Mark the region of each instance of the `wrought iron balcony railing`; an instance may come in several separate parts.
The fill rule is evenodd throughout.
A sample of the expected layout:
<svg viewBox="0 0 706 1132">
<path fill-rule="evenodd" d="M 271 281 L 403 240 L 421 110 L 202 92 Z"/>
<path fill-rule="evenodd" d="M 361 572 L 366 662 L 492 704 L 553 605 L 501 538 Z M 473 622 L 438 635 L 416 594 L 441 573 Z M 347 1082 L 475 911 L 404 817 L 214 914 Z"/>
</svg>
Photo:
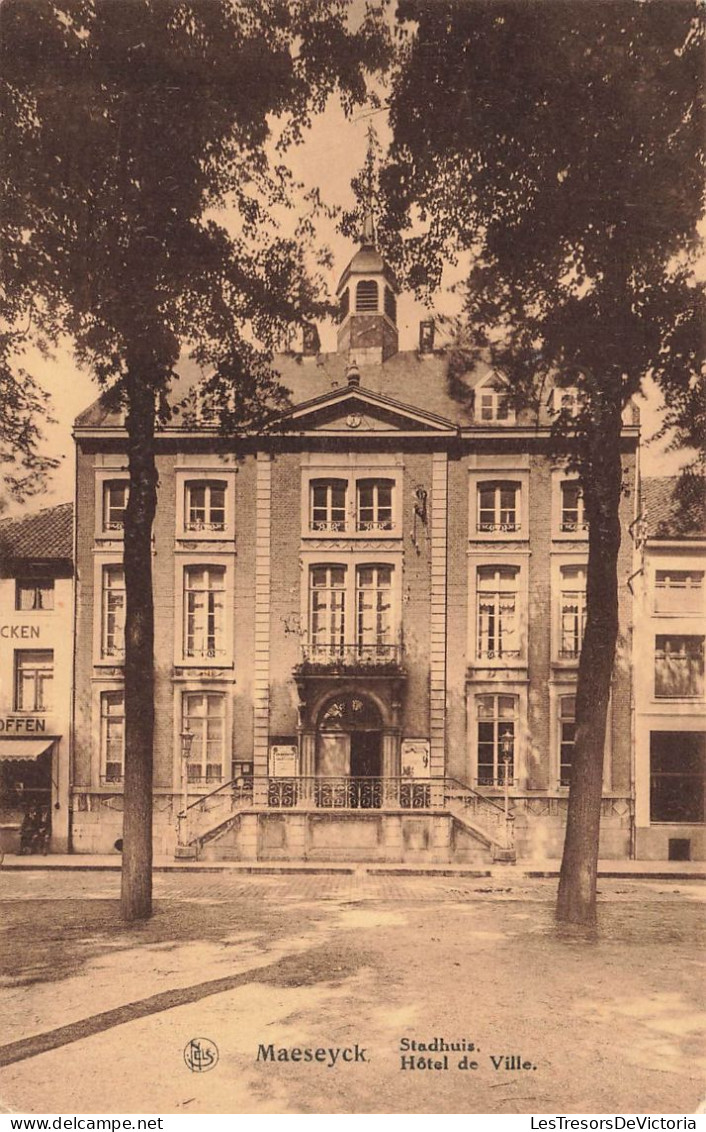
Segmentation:
<svg viewBox="0 0 706 1132">
<path fill-rule="evenodd" d="M 380 643 L 374 644 L 309 644 L 302 645 L 302 658 L 298 669 L 303 672 L 320 670 L 324 671 L 343 670 L 354 672 L 375 670 L 394 671 L 402 670 L 404 646 L 397 644 Z"/>
</svg>

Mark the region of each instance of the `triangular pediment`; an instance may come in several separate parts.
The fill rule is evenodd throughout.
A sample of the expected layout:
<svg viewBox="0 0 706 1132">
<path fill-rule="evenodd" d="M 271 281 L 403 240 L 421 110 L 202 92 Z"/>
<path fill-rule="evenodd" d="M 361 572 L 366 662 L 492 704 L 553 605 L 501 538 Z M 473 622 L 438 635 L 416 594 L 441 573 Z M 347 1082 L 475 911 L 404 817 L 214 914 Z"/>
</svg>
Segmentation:
<svg viewBox="0 0 706 1132">
<path fill-rule="evenodd" d="M 349 435 L 413 433 L 443 434 L 456 432 L 455 426 L 448 420 L 360 387 L 347 386 L 296 406 L 279 419 L 278 427 L 289 431 L 330 435 Z"/>
</svg>

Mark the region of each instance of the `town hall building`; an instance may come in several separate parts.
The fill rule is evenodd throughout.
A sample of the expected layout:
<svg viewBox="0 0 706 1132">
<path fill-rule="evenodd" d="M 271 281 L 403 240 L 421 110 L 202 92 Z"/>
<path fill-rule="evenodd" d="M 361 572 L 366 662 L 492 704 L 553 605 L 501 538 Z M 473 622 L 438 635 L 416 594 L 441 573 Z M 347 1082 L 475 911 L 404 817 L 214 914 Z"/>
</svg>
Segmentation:
<svg viewBox="0 0 706 1132">
<path fill-rule="evenodd" d="M 292 406 L 260 434 L 224 439 L 210 422 L 178 415 L 157 434 L 159 497 L 152 543 L 156 634 L 155 851 L 191 858 L 468 862 L 561 856 L 575 728 L 575 691 L 585 612 L 587 533 L 579 485 L 549 451 L 551 416 L 571 398 L 572 390 L 550 390 L 540 412 L 514 409 L 502 374 L 482 363 L 460 378 L 450 376 L 447 353 L 435 348 L 433 323 L 422 323 L 418 350 L 398 350 L 397 281 L 370 239 L 365 240 L 340 277 L 337 351 L 319 354 L 316 334 L 306 335 L 303 352 L 275 359 Z M 77 418 L 75 689 L 72 764 L 72 847 L 77 852 L 110 852 L 121 836 L 124 752 L 123 637 L 125 598 L 121 535 L 128 488 L 125 432 L 121 416 L 99 399 Z M 631 678 L 633 544 L 626 532 L 620 552 L 620 633 L 608 720 L 600 856 L 629 857 L 632 825 Z M 637 414 L 629 408 L 624 421 L 622 524 L 625 533 L 636 516 Z M 171 392 L 175 406 L 202 376 L 194 366 Z"/>
</svg>

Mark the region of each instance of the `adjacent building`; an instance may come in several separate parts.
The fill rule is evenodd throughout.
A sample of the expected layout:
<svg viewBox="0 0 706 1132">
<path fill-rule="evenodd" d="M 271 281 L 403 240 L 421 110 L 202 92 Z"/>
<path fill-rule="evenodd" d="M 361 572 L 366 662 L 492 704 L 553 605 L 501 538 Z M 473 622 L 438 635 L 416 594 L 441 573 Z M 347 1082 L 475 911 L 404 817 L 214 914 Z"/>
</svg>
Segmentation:
<svg viewBox="0 0 706 1132">
<path fill-rule="evenodd" d="M 558 857 L 561 852 L 575 729 L 575 685 L 584 623 L 587 532 L 576 479 L 552 459 L 548 440 L 553 412 L 571 403 L 572 389 L 551 390 L 539 416 L 513 410 L 503 376 L 484 363 L 462 376 L 451 374 L 445 353 L 434 348 L 433 324 L 422 324 L 418 350 L 398 351 L 396 279 L 368 239 L 350 261 L 339 283 L 338 351 L 321 355 L 315 333 L 306 337 L 304 352 L 276 360 L 293 406 L 266 431 L 225 441 L 207 420 L 176 416 L 158 436 L 159 503 L 152 541 L 156 628 L 155 847 L 158 852 L 260 859 L 470 861 L 502 856 Z M 100 400 L 76 420 L 77 480 L 75 723 L 72 772 L 73 848 L 85 852 L 110 850 L 121 836 L 124 751 L 122 524 L 128 489 L 124 421 Z M 633 821 L 631 666 L 633 546 L 626 536 L 620 554 L 620 634 L 606 744 L 601 856 L 630 856 Z M 629 409 L 624 422 L 624 530 L 636 517 L 637 415 Z M 174 405 L 201 380 L 198 370 L 185 372 L 171 395 Z"/>
<path fill-rule="evenodd" d="M 640 555 L 639 570 L 633 582 L 636 596 L 635 656 L 641 659 L 635 666 L 635 856 L 642 859 L 699 860 L 706 856 L 705 818 L 706 760 L 706 705 L 704 697 L 704 646 L 706 638 L 706 590 L 704 584 L 706 561 L 706 515 L 682 518 L 675 493 L 676 478 L 661 477 L 642 480 L 639 526 Z"/>
<path fill-rule="evenodd" d="M 27 812 L 40 808 L 51 829 L 50 848 L 56 852 L 67 852 L 70 834 L 70 728 L 73 657 L 73 505 L 63 504 L 20 519 L 0 521 L 0 850 L 18 852 L 21 823 Z"/>
</svg>

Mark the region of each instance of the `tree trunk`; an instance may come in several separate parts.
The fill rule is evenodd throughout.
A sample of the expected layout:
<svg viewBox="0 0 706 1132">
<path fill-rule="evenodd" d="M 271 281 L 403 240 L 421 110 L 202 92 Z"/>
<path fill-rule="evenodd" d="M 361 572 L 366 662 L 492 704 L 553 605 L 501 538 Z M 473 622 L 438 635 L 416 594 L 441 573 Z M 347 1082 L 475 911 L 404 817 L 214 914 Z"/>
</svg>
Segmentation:
<svg viewBox="0 0 706 1132">
<path fill-rule="evenodd" d="M 622 474 L 620 451 L 621 423 L 620 407 L 614 405 L 607 411 L 597 414 L 590 443 L 590 452 L 582 477 L 584 498 L 589 527 L 589 551 L 587 573 L 587 618 L 579 665 L 576 701 L 576 732 L 571 774 L 567 821 L 556 912 L 558 920 L 584 924 L 595 923 L 597 876 L 605 736 L 618 627 L 618 584 L 617 563 L 621 537 L 619 515 Z"/>
<path fill-rule="evenodd" d="M 134 369 L 128 379 L 128 410 L 126 418 L 129 465 L 129 495 L 124 524 L 124 558 L 126 601 L 125 646 L 125 751 L 123 849 L 121 904 L 123 917 L 129 921 L 149 918 L 152 912 L 152 820 L 154 701 L 154 618 L 152 584 L 152 527 L 156 508 L 155 419 L 155 399 L 145 375 Z"/>
</svg>

